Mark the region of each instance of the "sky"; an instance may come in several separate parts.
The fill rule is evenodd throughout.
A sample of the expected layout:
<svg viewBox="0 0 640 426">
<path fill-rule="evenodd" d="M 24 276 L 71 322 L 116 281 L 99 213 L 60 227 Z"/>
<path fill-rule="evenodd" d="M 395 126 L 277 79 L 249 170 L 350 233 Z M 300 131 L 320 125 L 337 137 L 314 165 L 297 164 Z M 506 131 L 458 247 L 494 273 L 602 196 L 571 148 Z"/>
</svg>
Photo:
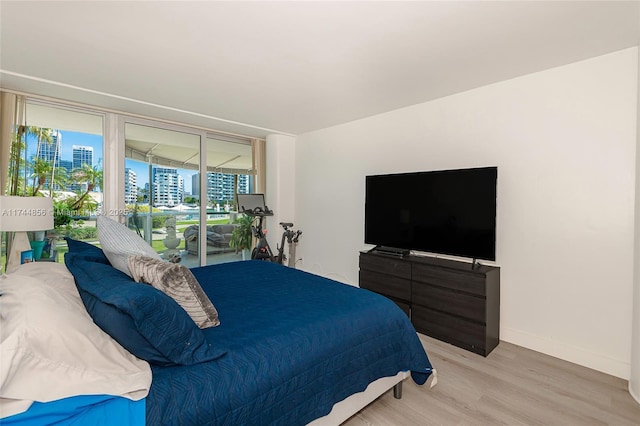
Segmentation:
<svg viewBox="0 0 640 426">
<path fill-rule="evenodd" d="M 71 161 L 73 157 L 73 145 L 92 146 L 94 151 L 93 158 L 93 166 L 103 166 L 103 139 L 101 135 L 97 135 L 63 130 L 59 130 L 62 136 L 61 150 L 61 160 L 66 160 Z M 148 180 L 148 163 L 125 159 L 125 168 L 130 168 L 137 174 L 137 186 L 143 189 Z M 178 173 L 184 178 L 184 187 L 185 193 L 191 194 L 192 188 L 192 183 L 191 176 L 198 172 L 191 170 L 178 169 Z M 28 136 L 27 141 L 27 158 L 31 158 L 35 154 L 37 146 L 37 138 L 33 136 Z"/>
<path fill-rule="evenodd" d="M 73 156 L 72 151 L 74 145 L 90 146 L 94 148 L 93 165 L 102 164 L 103 150 L 103 143 L 102 136 L 68 131 L 60 131 L 62 138 L 61 148 L 62 150 L 60 159 L 71 161 Z M 27 158 L 31 158 L 35 154 L 37 146 L 37 138 L 33 136 L 29 135 L 27 139 Z"/>
</svg>

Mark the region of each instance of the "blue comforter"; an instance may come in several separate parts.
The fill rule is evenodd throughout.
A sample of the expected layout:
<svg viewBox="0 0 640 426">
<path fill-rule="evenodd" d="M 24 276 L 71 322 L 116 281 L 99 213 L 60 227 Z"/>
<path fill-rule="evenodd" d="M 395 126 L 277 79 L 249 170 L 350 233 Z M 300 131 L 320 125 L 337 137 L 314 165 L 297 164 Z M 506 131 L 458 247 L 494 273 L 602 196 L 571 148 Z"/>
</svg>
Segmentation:
<svg viewBox="0 0 640 426">
<path fill-rule="evenodd" d="M 153 381 L 147 401 L 147 422 L 151 425 L 224 425 L 265 424 L 302 425 L 329 413 L 333 404 L 356 392 L 363 391 L 372 380 L 410 370 L 414 381 L 422 385 L 431 373 L 431 366 L 413 327 L 404 313 L 391 301 L 374 293 L 269 262 L 247 261 L 196 268 L 192 271 L 220 314 L 221 326 L 204 330 L 209 342 L 228 351 L 226 355 L 214 361 L 189 366 L 153 367 Z"/>
</svg>

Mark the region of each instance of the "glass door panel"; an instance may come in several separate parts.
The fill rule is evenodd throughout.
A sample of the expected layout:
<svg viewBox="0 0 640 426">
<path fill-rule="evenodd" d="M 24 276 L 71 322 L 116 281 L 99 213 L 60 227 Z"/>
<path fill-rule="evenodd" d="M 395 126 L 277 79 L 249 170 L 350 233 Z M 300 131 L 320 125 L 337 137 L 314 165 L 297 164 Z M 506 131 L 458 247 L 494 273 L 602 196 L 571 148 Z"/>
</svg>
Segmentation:
<svg viewBox="0 0 640 426">
<path fill-rule="evenodd" d="M 207 228 L 210 236 L 207 247 L 207 257 L 206 264 L 220 263 L 239 260 L 248 259 L 249 248 L 243 250 L 233 242 L 238 239 L 233 237 L 233 232 L 238 226 L 237 222 L 239 218 L 236 202 L 236 193 L 251 193 L 253 188 L 252 179 L 252 149 L 249 141 L 226 140 L 222 138 L 209 135 L 206 140 L 206 162 L 207 166 L 206 183 L 206 192 L 203 196 L 207 202 Z"/>
<path fill-rule="evenodd" d="M 199 208 L 199 195 L 193 187 L 193 177 L 199 175 L 200 155 L 200 135 L 158 127 L 127 122 L 125 126 L 125 166 L 124 193 L 126 208 L 128 213 L 127 224 L 149 243 L 164 259 L 169 260 L 174 256 L 181 256 L 182 263 L 189 267 L 200 266 L 198 236 L 200 219 Z"/>
<path fill-rule="evenodd" d="M 27 126 L 26 141 L 26 158 L 23 150 L 21 163 L 25 169 L 20 192 L 25 195 L 39 195 L 54 198 L 54 230 L 45 234 L 45 243 L 40 260 L 47 260 L 63 262 L 63 256 L 68 248 L 63 236 L 99 245 L 95 220 L 103 206 L 103 129 L 104 115 L 97 113 L 91 113 L 29 100 L 26 109 Z"/>
</svg>

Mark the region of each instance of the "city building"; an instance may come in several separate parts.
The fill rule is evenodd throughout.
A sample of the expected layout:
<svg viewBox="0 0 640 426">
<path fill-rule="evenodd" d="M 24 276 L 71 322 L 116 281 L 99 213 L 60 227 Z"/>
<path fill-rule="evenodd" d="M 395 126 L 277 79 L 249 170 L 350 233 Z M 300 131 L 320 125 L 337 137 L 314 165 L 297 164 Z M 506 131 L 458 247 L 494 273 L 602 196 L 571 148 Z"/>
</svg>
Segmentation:
<svg viewBox="0 0 640 426">
<path fill-rule="evenodd" d="M 93 147 L 90 146 L 74 145 L 72 147 L 72 170 L 80 168 L 85 164 L 89 165 L 93 165 Z M 82 192 L 86 190 L 87 184 L 70 183 L 67 187 L 67 191 Z"/>
<path fill-rule="evenodd" d="M 36 155 L 39 158 L 53 163 L 55 167 L 60 167 L 60 161 L 62 138 L 62 134 L 57 130 L 52 130 L 51 137 L 52 135 L 52 143 L 42 142 L 40 143 L 38 151 Z"/>
<path fill-rule="evenodd" d="M 71 160 L 67 160 L 61 159 L 59 162 L 59 167 L 65 169 L 68 176 L 71 176 L 71 173 L 73 169 L 73 164 Z"/>
<path fill-rule="evenodd" d="M 73 168 L 81 168 L 84 164 L 93 165 L 93 147 L 89 146 L 73 145 L 73 155 L 72 164 Z"/>
<path fill-rule="evenodd" d="M 154 167 L 152 170 L 153 194 L 153 206 L 158 207 L 162 206 L 171 207 L 178 205 L 182 202 L 184 195 L 184 180 L 175 168 Z"/>
<path fill-rule="evenodd" d="M 137 180 L 137 176 L 135 172 L 129 168 L 125 168 L 125 204 L 135 204 L 137 200 L 138 195 Z"/>
<path fill-rule="evenodd" d="M 61 156 L 61 146 L 62 136 L 60 132 L 56 130 L 51 130 L 52 141 L 50 142 L 41 141 L 38 145 L 36 154 L 32 155 L 31 160 L 32 161 L 37 158 L 44 160 L 53 164 L 54 168 L 60 167 L 61 163 L 60 154 Z M 44 187 L 48 188 L 50 184 L 48 177 L 45 182 Z M 58 185 L 54 185 L 53 190 L 59 190 Z"/>
<path fill-rule="evenodd" d="M 221 173 L 217 173 L 207 173 L 207 191 L 206 198 L 210 201 L 233 201 L 236 193 L 234 186 L 236 175 L 238 188 L 237 193 L 250 193 L 250 180 L 248 175 L 238 175 Z M 199 173 L 192 175 L 192 192 L 196 197 L 200 192 L 200 177 Z"/>
</svg>

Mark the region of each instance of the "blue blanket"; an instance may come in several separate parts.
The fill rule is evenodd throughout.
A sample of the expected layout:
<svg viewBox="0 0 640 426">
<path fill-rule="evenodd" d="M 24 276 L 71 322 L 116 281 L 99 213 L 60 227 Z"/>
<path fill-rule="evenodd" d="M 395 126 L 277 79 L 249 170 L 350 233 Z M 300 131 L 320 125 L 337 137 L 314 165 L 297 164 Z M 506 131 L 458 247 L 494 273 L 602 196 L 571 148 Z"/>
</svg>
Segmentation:
<svg viewBox="0 0 640 426">
<path fill-rule="evenodd" d="M 147 422 L 151 425 L 227 425 L 264 424 L 303 425 L 330 412 L 333 404 L 356 392 L 363 391 L 369 383 L 379 378 L 410 370 L 414 381 L 422 385 L 431 373 L 431 366 L 413 327 L 404 313 L 391 301 L 374 293 L 279 265 L 260 261 L 246 261 L 196 268 L 192 271 L 220 313 L 221 326 L 204 330 L 209 342 L 228 351 L 221 359 L 190 366 L 153 367 L 153 381 L 147 401 Z"/>
</svg>

